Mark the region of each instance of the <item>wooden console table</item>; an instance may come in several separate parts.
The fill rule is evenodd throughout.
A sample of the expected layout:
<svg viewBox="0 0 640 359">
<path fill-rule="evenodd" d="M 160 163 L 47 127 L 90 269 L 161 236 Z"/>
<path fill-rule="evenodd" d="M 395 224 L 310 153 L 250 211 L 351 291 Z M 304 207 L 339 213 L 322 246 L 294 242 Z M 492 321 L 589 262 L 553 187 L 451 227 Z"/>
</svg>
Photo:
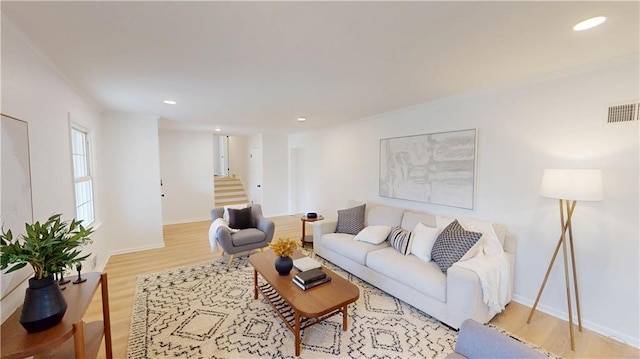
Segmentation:
<svg viewBox="0 0 640 359">
<path fill-rule="evenodd" d="M 21 313 L 21 306 L 1 325 L 1 359 L 13 359 L 24 358 L 32 356 L 36 358 L 73 358 L 80 359 L 96 357 L 104 334 L 106 358 L 111 359 L 112 355 L 107 274 L 94 272 L 83 274 L 87 281 L 76 285 L 69 283 L 62 292 L 67 302 L 68 308 L 61 322 L 52 328 L 36 333 L 28 333 L 18 321 Z M 103 320 L 84 324 L 83 317 L 99 285 L 101 285 Z M 67 340 L 73 336 L 73 341 Z"/>
</svg>

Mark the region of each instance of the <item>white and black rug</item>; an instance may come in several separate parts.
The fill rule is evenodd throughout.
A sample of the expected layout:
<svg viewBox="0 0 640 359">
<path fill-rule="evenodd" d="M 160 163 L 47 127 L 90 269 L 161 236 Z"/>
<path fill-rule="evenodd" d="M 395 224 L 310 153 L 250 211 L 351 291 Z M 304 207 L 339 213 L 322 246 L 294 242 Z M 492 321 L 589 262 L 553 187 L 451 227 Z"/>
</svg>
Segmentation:
<svg viewBox="0 0 640 359">
<path fill-rule="evenodd" d="M 261 295 L 257 301 L 253 299 L 253 270 L 244 255 L 236 258 L 234 265 L 228 268 L 226 257 L 209 263 L 138 277 L 128 348 L 128 358 L 295 358 L 293 335 Z M 329 268 L 350 280 L 360 288 L 360 298 L 348 307 L 348 331 L 342 331 L 342 316 L 338 315 L 304 330 L 302 335 L 301 358 L 443 358 L 454 349 L 457 332 L 418 310 L 338 268 L 330 263 L 325 263 Z"/>
</svg>

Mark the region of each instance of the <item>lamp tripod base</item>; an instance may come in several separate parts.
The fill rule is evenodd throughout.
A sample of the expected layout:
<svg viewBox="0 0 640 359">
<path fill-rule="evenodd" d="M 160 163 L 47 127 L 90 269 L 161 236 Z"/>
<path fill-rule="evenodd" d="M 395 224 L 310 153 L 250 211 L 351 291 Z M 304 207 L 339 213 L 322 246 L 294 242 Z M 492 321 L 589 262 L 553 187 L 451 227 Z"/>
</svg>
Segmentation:
<svg viewBox="0 0 640 359">
<path fill-rule="evenodd" d="M 566 290 L 571 347 L 571 351 L 575 351 L 575 344 L 572 303 L 571 296 L 571 280 L 569 272 L 569 256 L 571 262 L 573 278 L 573 285 L 575 297 L 578 325 L 578 330 L 582 332 L 582 325 L 577 276 L 571 221 L 571 218 L 576 206 L 576 201 L 564 200 L 560 199 L 559 202 L 561 225 L 562 230 L 561 235 L 556 247 L 533 307 L 531 309 L 527 322 L 529 325 L 537 307 L 543 291 L 558 254 L 560 248 L 562 246 L 564 263 L 564 271 Z M 570 254 L 567 250 L 567 241 L 569 244 Z M 565 209 L 566 211 L 566 221 L 565 218 Z"/>
</svg>

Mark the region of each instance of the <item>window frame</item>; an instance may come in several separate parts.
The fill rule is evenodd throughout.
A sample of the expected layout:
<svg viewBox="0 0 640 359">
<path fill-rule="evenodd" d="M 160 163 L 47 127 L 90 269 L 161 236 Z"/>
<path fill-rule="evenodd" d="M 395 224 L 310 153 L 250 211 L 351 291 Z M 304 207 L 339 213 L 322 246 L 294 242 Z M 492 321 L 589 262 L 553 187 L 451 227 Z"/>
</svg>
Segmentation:
<svg viewBox="0 0 640 359">
<path fill-rule="evenodd" d="M 95 199 L 93 168 L 92 146 L 93 142 L 92 134 L 90 130 L 76 123 L 70 122 L 70 148 L 71 160 L 75 214 L 75 218 L 82 221 L 83 226 L 88 227 L 96 222 Z M 85 153 L 76 153 L 76 148 L 75 132 L 81 134 L 83 139 L 82 148 Z M 88 183 L 88 188 L 84 187 L 86 199 L 82 203 L 78 203 L 80 195 L 78 185 L 81 183 Z M 78 156 L 82 156 L 82 163 L 85 168 L 79 169 L 84 172 L 82 176 L 78 176 L 78 170 L 76 167 L 78 163 L 76 160 Z M 88 214 L 90 216 L 81 215 L 81 207 L 89 205 Z"/>
</svg>

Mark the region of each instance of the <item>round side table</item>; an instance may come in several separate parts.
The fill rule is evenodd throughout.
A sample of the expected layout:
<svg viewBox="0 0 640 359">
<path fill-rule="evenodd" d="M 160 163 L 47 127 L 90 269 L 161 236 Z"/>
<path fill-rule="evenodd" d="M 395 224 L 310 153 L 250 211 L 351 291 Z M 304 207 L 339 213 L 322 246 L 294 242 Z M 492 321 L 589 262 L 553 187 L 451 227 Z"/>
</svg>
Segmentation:
<svg viewBox="0 0 640 359">
<path fill-rule="evenodd" d="M 306 223 L 309 222 L 309 223 L 321 220 L 325 219 L 324 218 L 323 216 L 318 214 L 317 218 L 309 218 L 305 215 L 301 216 L 302 228 L 301 247 L 304 247 L 305 243 L 310 243 L 313 248 L 313 241 L 307 242 L 305 242 L 306 232 Z"/>
</svg>

